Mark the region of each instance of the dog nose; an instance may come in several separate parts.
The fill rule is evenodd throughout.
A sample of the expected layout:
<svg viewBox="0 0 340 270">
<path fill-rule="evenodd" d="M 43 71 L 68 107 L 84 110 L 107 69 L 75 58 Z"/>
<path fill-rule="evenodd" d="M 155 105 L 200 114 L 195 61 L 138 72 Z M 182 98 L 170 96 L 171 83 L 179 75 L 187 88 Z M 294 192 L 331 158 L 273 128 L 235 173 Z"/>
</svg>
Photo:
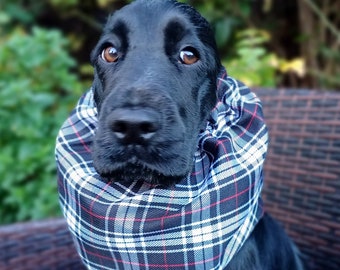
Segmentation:
<svg viewBox="0 0 340 270">
<path fill-rule="evenodd" d="M 113 132 L 116 137 L 124 144 L 144 144 L 150 141 L 160 127 L 160 118 L 157 112 L 151 109 L 127 109 L 123 108 L 121 109 L 117 109 L 113 111 L 110 117 L 111 121 L 110 125 Z"/>
</svg>

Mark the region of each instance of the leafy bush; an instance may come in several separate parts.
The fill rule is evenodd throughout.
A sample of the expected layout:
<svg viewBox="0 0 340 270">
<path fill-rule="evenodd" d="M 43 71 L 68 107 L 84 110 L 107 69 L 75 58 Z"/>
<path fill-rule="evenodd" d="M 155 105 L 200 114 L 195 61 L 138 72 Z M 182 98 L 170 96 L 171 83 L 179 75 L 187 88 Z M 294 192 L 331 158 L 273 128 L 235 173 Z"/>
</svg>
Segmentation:
<svg viewBox="0 0 340 270">
<path fill-rule="evenodd" d="M 240 80 L 249 86 L 266 87 L 275 87 L 278 83 L 278 79 L 284 74 L 294 73 L 297 76 L 301 78 L 305 76 L 306 70 L 305 63 L 302 58 L 296 58 L 289 60 L 279 57 L 275 52 L 269 52 L 266 48 L 267 43 L 269 42 L 271 38 L 270 33 L 262 29 L 250 28 L 236 32 L 236 40 L 235 47 L 236 55 L 230 59 L 222 62 L 227 68 L 229 74 Z"/>
<path fill-rule="evenodd" d="M 230 74 L 250 86 L 258 86 L 273 87 L 276 85 L 275 78 L 275 74 L 278 64 L 279 59 L 274 53 L 270 53 L 265 49 L 265 45 L 270 39 L 270 34 L 265 31 L 257 29 L 246 29 L 237 33 L 237 41 L 235 45 L 236 57 L 224 62 L 224 64 L 227 68 Z"/>
<path fill-rule="evenodd" d="M 59 209 L 56 186 L 56 177 L 54 155 L 55 138 L 60 126 L 73 106 L 83 87 L 78 81 L 76 76 L 70 73 L 70 70 L 75 64 L 66 51 L 67 41 L 60 32 L 53 30 L 45 30 L 35 27 L 30 35 L 18 29 L 5 39 L 1 40 L 0 53 L 0 117 L 1 121 L 0 130 L 0 173 L 1 177 L 0 186 L 0 224 L 29 219 L 37 219 L 48 216 L 54 216 L 59 214 Z"/>
</svg>

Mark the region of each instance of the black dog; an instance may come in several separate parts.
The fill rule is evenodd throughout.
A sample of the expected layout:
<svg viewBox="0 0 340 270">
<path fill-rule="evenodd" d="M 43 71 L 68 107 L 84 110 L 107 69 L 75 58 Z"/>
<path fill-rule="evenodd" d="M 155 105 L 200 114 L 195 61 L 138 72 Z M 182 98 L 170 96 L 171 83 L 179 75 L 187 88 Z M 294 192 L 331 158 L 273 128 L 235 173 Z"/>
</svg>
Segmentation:
<svg viewBox="0 0 340 270">
<path fill-rule="evenodd" d="M 102 37 L 92 54 L 92 61 L 95 67 L 95 98 L 99 111 L 100 119 L 94 147 L 94 162 L 99 173 L 103 176 L 115 175 L 127 180 L 141 178 L 152 183 L 172 184 L 186 176 L 192 168 L 192 159 L 197 143 L 196 139 L 200 129 L 205 128 L 206 118 L 216 103 L 216 79 L 221 66 L 212 32 L 207 22 L 193 8 L 171 1 L 161 1 L 157 4 L 153 1 L 142 1 L 130 6 L 109 20 Z M 148 32 L 139 29 L 139 25 L 147 25 Z M 177 8 L 173 9 L 174 4 Z"/>
<path fill-rule="evenodd" d="M 109 19 L 102 36 L 91 57 L 95 68 L 94 93 L 99 115 L 99 124 L 93 147 L 93 157 L 95 166 L 99 174 L 104 177 L 114 176 L 125 181 L 142 180 L 167 186 L 171 185 L 189 174 L 192 168 L 192 162 L 199 132 L 205 128 L 208 115 L 216 103 L 216 80 L 221 67 L 212 30 L 204 18 L 190 6 L 169 0 L 163 1 L 140 0 L 124 8 Z M 233 259 L 227 268 L 233 270 L 272 270 L 279 269 L 286 270 L 303 269 L 290 241 L 279 226 L 266 214 L 259 223 L 239 253 Z"/>
</svg>

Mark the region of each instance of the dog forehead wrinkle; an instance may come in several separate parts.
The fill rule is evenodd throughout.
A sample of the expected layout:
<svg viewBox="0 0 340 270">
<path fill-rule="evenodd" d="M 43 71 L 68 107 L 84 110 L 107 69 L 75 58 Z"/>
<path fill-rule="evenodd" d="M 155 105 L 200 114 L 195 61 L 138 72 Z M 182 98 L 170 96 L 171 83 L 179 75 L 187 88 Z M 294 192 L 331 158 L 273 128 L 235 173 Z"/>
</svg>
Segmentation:
<svg viewBox="0 0 340 270">
<path fill-rule="evenodd" d="M 123 19 L 119 18 L 120 17 L 116 18 L 113 14 L 108 20 L 104 28 L 104 35 L 107 34 L 112 34 L 112 33 L 116 35 L 122 40 L 126 40 L 130 31 L 130 27 L 131 28 L 128 23 Z"/>
<path fill-rule="evenodd" d="M 189 23 L 188 22 L 184 22 L 182 18 L 176 16 L 170 20 L 164 28 L 165 44 L 174 43 L 176 44 L 184 38 L 184 36 L 191 34 L 191 30 L 185 26 Z"/>
<path fill-rule="evenodd" d="M 130 25 L 132 29 L 138 29 L 139 32 L 142 29 L 151 30 L 158 26 L 161 19 L 165 17 L 169 10 L 170 10 L 175 6 L 174 3 L 175 1 L 170 0 L 166 1 L 162 0 L 163 1 L 155 0 L 157 1 L 147 0 L 137 0 L 115 12 L 112 17 L 114 18 L 118 18 L 121 20 L 126 20 Z"/>
<path fill-rule="evenodd" d="M 121 37 L 127 37 L 127 35 L 135 40 L 129 42 L 136 46 L 152 51 L 151 46 L 155 46 L 155 50 L 166 45 L 162 45 L 162 42 L 170 43 L 174 45 L 181 40 L 183 36 L 188 35 L 193 27 L 186 27 L 186 25 L 192 25 L 188 16 L 186 16 L 185 12 L 177 7 L 178 3 L 175 1 L 170 0 L 166 1 L 154 1 L 148 0 L 146 1 L 140 0 L 124 7 L 120 10 L 115 12 L 109 19 L 105 30 L 117 33 Z M 160 35 L 168 37 L 165 41 L 159 39 Z"/>
</svg>

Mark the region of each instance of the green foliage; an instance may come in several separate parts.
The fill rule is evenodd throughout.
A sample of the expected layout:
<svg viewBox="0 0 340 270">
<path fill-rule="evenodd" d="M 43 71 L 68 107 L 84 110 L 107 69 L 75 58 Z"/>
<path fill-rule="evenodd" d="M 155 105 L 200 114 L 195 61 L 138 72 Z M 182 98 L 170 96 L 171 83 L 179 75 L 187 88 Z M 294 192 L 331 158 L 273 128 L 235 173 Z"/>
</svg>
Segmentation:
<svg viewBox="0 0 340 270">
<path fill-rule="evenodd" d="M 213 1 L 209 0 L 201 0 L 197 1 L 193 0 L 188 0 L 186 1 L 182 1 L 194 6 L 198 9 L 201 14 L 211 23 L 215 31 L 215 34 L 218 47 L 223 51 L 229 45 L 233 42 L 233 37 L 237 29 L 245 27 L 245 22 L 249 15 L 251 10 L 251 1 L 247 0 L 234 1 L 216 0 Z"/>
<path fill-rule="evenodd" d="M 0 53 L 0 117 L 1 121 L 0 132 L 0 173 L 1 177 L 0 186 L 0 223 L 7 223 L 15 221 L 40 218 L 59 214 L 59 209 L 56 186 L 56 176 L 54 156 L 55 137 L 61 124 L 73 106 L 83 87 L 78 81 L 76 76 L 71 74 L 70 69 L 76 64 L 65 51 L 67 40 L 57 31 L 34 28 L 31 34 L 27 34 L 23 31 L 18 29 L 5 39 L 1 40 Z"/>
<path fill-rule="evenodd" d="M 248 0 L 234 1 L 216 0 L 212 1 L 208 0 L 193 1 L 187 0 L 186 2 L 193 5 L 207 18 L 214 28 L 217 44 L 220 50 L 223 64 L 226 66 L 229 74 L 237 78 L 245 83 L 249 86 L 261 86 L 274 87 L 276 84 L 276 66 L 277 59 L 276 55 L 267 51 L 266 46 L 270 39 L 270 33 L 266 31 L 250 27 L 247 25 L 251 11 L 252 2 Z"/>
<path fill-rule="evenodd" d="M 265 49 L 265 45 L 270 39 L 270 35 L 264 31 L 256 29 L 248 29 L 239 32 L 237 35 L 237 41 L 235 45 L 236 57 L 226 61 L 224 63 L 228 70 L 228 73 L 238 79 L 251 86 L 259 86 L 272 87 L 276 85 L 275 77 L 275 73 L 277 69 L 277 64 L 278 60 L 275 54 L 269 52 Z"/>
<path fill-rule="evenodd" d="M 18 0 L 3 0 L 0 4 L 0 24 L 9 24 L 15 22 L 21 23 L 21 24 L 25 25 L 33 23 L 35 21 L 35 17 L 43 10 L 44 6 L 43 1 L 32 1 Z M 10 26 L 9 28 L 4 28 L 9 31 L 11 28 Z"/>
</svg>

